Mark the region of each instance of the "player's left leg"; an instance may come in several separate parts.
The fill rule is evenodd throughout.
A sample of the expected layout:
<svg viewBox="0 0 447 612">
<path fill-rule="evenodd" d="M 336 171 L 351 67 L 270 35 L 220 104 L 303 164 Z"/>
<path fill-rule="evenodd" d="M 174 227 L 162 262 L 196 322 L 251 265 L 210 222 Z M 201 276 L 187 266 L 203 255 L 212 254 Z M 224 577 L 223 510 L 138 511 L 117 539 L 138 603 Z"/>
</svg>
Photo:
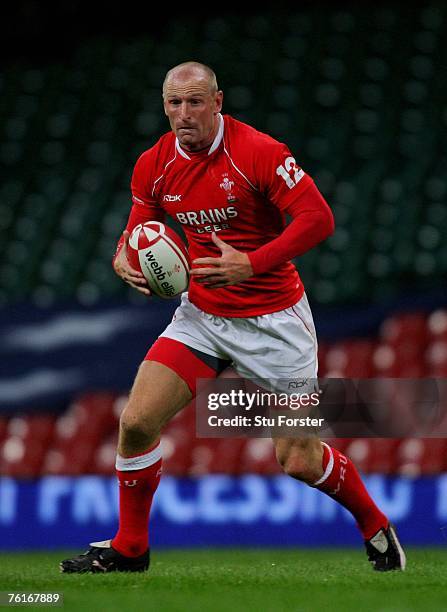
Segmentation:
<svg viewBox="0 0 447 612">
<path fill-rule="evenodd" d="M 403 569 L 405 565 L 405 556 L 389 521 L 376 505 L 367 491 L 357 470 L 351 460 L 337 450 L 314 438 L 278 438 L 274 440 L 278 460 L 287 474 L 329 495 L 353 514 L 364 538 L 369 558 L 377 570 Z M 243 320 L 240 324 L 236 319 L 231 323 L 238 332 L 239 342 L 230 355 L 234 362 L 236 371 L 244 378 L 265 379 L 270 381 L 274 387 L 281 388 L 284 380 L 307 379 L 309 389 L 314 390 L 314 383 L 317 376 L 317 345 L 315 329 L 307 298 L 304 294 L 295 305 L 282 311 Z M 306 388 L 300 387 L 300 392 L 305 392 Z"/>
<path fill-rule="evenodd" d="M 395 530 L 370 496 L 353 462 L 341 452 L 315 437 L 301 439 L 287 438 L 275 438 L 274 442 L 278 461 L 287 474 L 329 495 L 352 513 L 364 538 L 369 560 L 376 571 L 387 571 L 395 569 L 405 569 L 405 555 L 397 537 Z"/>
<path fill-rule="evenodd" d="M 388 524 L 388 519 L 378 508 L 366 490 L 358 472 L 351 460 L 334 448 L 314 437 L 300 439 L 288 438 L 276 438 L 274 441 L 277 458 L 285 473 L 292 477 L 318 489 L 334 498 L 352 513 L 365 540 L 369 540 L 382 528 L 386 528 Z"/>
</svg>

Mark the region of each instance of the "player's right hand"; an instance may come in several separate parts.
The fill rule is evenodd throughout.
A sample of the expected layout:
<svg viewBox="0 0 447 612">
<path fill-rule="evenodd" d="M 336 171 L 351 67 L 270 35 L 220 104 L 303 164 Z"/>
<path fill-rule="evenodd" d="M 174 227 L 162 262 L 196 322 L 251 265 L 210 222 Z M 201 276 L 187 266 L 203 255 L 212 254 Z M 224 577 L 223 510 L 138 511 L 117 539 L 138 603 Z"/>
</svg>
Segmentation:
<svg viewBox="0 0 447 612">
<path fill-rule="evenodd" d="M 117 275 L 121 277 L 125 282 L 145 295 L 149 296 L 151 293 L 148 287 L 147 281 L 141 272 L 138 271 L 131 267 L 127 258 L 127 251 L 130 234 L 126 229 L 123 233 L 124 242 L 122 246 L 115 258 L 113 265 L 113 267 Z"/>
</svg>

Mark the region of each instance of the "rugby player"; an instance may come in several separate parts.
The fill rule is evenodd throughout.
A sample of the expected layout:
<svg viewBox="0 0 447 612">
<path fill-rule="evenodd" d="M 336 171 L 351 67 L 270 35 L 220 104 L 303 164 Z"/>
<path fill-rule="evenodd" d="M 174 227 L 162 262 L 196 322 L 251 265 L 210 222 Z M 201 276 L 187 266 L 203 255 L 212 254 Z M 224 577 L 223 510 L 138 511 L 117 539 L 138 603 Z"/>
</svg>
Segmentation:
<svg viewBox="0 0 447 612">
<path fill-rule="evenodd" d="M 171 323 L 150 348 L 138 372 L 121 419 L 116 464 L 120 495 L 119 530 L 111 540 L 92 543 L 87 552 L 61 563 L 62 572 L 145 571 L 149 566 L 148 524 L 151 505 L 162 471 L 160 434 L 165 424 L 194 398 L 197 378 L 216 377 L 231 363 L 240 376 L 258 379 L 317 378 L 317 341 L 312 316 L 301 279 L 292 261 L 331 235 L 335 226 L 330 209 L 313 181 L 298 164 L 286 145 L 222 112 L 223 92 L 218 88 L 215 74 L 208 66 L 195 62 L 185 62 L 168 71 L 163 84 L 163 105 L 171 130 L 137 159 L 131 182 L 133 204 L 126 228 L 119 241 L 113 265 L 116 273 L 126 282 L 148 296 L 150 292 L 142 274 L 130 267 L 126 256 L 129 234 L 136 225 L 150 220 L 164 221 L 166 213 L 183 225 L 193 266 L 188 293 L 184 294 Z M 285 473 L 331 496 L 352 513 L 365 543 L 368 557 L 375 571 L 405 569 L 405 555 L 392 525 L 370 497 L 352 460 L 316 437 L 274 439 L 276 456 Z M 285 225 L 285 213 L 293 220 Z"/>
</svg>

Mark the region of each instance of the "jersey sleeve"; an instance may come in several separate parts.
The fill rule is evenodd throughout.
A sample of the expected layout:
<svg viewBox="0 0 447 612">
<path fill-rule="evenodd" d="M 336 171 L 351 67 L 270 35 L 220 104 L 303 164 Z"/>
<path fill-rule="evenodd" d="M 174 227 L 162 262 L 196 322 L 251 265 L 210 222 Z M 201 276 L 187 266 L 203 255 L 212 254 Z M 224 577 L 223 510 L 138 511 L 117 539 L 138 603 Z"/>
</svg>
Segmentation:
<svg viewBox="0 0 447 612">
<path fill-rule="evenodd" d="M 269 138 L 258 144 L 254 158 L 256 164 L 254 170 L 256 174 L 258 188 L 268 199 L 273 204 L 283 212 L 298 199 L 313 182 L 312 178 L 298 165 L 294 157 L 286 145 Z"/>
<path fill-rule="evenodd" d="M 152 193 L 154 180 L 154 167 L 153 150 L 150 149 L 142 154 L 138 159 L 134 168 L 131 181 L 132 207 L 128 222 L 126 229 L 130 232 L 137 224 L 151 220 L 164 221 L 164 211 L 157 203 Z"/>
<path fill-rule="evenodd" d="M 139 224 L 152 220 L 163 222 L 165 215 L 164 211 L 159 205 L 152 194 L 154 178 L 154 164 L 153 149 L 149 149 L 142 154 L 138 159 L 135 165 L 132 176 L 131 183 L 132 206 L 129 215 L 125 230 L 131 233 L 134 228 Z M 114 261 L 124 242 L 123 234 L 120 235 L 112 261 Z"/>
<path fill-rule="evenodd" d="M 286 212 L 292 216 L 292 221 L 278 237 L 248 254 L 254 274 L 262 274 L 298 256 L 302 255 L 333 233 L 334 229 L 334 219 L 331 211 L 326 201 L 313 182 L 299 196 L 295 201 L 287 206 Z"/>
</svg>

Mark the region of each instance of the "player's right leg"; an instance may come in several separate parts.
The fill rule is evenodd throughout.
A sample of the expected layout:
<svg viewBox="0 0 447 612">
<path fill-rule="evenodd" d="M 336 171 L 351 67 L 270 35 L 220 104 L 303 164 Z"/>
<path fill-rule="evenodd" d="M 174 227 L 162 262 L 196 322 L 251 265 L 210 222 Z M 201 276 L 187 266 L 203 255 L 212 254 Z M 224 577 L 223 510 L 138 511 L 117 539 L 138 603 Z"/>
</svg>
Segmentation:
<svg viewBox="0 0 447 612">
<path fill-rule="evenodd" d="M 160 481 L 162 460 L 160 445 L 160 433 L 165 424 L 190 401 L 195 393 L 196 378 L 215 378 L 223 364 L 214 357 L 200 352 L 172 339 L 160 338 L 154 345 L 140 367 L 127 404 L 121 416 L 118 450 L 116 465 L 120 489 L 119 501 L 120 507 L 119 530 L 112 540 L 92 543 L 87 553 L 61 562 L 61 571 L 70 573 L 124 571 L 145 571 L 149 565 L 148 531 L 149 515 L 153 497 Z"/>
</svg>

